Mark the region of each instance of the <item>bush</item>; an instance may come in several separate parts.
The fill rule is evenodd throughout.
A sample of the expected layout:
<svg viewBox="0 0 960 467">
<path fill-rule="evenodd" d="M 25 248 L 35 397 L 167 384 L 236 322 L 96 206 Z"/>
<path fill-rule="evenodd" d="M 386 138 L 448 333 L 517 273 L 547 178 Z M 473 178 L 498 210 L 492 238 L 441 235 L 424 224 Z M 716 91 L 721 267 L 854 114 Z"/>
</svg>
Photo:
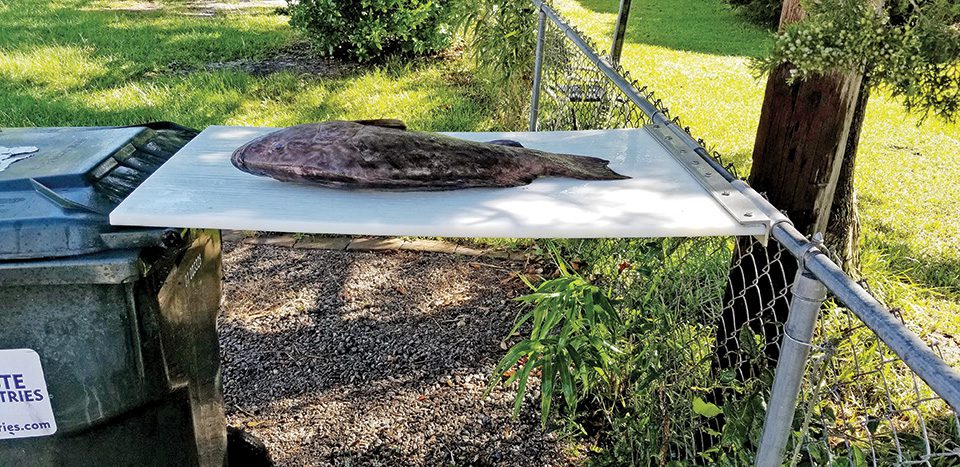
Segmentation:
<svg viewBox="0 0 960 467">
<path fill-rule="evenodd" d="M 457 26 L 466 36 L 468 53 L 476 65 L 478 75 L 494 101 L 495 118 L 501 127 L 508 130 L 526 130 L 525 119 L 530 97 L 534 64 L 534 51 L 536 43 L 536 11 L 530 0 L 479 0 L 474 2 L 462 1 L 458 3 L 460 10 L 454 16 L 457 20 Z"/>
<path fill-rule="evenodd" d="M 530 311 L 520 316 L 507 338 L 515 336 L 525 324 L 531 324 L 530 337 L 515 344 L 501 360 L 495 369 L 486 392 L 487 396 L 504 375 L 509 375 L 503 382 L 507 387 L 516 381 L 518 385 L 514 408 L 514 416 L 518 415 L 525 395 L 529 376 L 535 368 L 541 372 L 541 424 L 546 427 L 553 397 L 559 388 L 570 414 L 576 411 L 578 401 L 598 379 L 602 379 L 615 354 L 621 352 L 613 344 L 622 322 L 609 297 L 598 287 L 591 284 L 572 269 L 568 269 L 556 248 L 552 248 L 561 276 L 536 286 L 528 282 L 533 293 L 515 299 L 531 307 Z M 519 365 L 519 371 L 511 370 Z"/>
<path fill-rule="evenodd" d="M 772 29 L 778 28 L 781 9 L 783 0 L 727 0 L 730 5 L 734 6 L 738 13 L 749 21 L 760 26 Z"/>
<path fill-rule="evenodd" d="M 451 43 L 451 28 L 445 21 L 449 14 L 450 0 L 288 0 L 292 25 L 306 34 L 317 47 L 318 52 L 328 56 L 337 56 L 359 61 L 365 61 L 390 55 L 420 55 L 440 51 Z"/>
</svg>

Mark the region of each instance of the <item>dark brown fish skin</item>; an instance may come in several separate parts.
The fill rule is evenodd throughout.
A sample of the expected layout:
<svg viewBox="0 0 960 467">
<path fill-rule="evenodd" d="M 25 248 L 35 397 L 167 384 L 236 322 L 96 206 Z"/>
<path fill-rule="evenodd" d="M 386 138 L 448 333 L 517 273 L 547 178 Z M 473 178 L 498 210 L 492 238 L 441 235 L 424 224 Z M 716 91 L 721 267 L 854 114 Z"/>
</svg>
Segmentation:
<svg viewBox="0 0 960 467">
<path fill-rule="evenodd" d="M 334 121 L 294 126 L 259 137 L 238 148 L 231 157 L 232 164 L 244 172 L 282 180 L 338 188 L 397 190 L 447 190 L 476 187 L 509 187 L 529 184 L 538 176 L 557 176 L 588 180 L 612 180 L 628 178 L 607 168 L 608 161 L 596 158 L 552 153 L 525 148 L 468 141 L 432 133 L 405 131 L 401 122 L 393 121 Z"/>
</svg>

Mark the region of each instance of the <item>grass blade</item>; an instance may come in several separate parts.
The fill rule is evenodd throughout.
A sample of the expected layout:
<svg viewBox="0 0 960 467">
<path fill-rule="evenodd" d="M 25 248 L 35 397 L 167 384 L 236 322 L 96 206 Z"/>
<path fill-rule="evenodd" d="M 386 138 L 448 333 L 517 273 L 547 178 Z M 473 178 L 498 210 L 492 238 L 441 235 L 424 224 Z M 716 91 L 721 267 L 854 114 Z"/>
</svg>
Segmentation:
<svg viewBox="0 0 960 467">
<path fill-rule="evenodd" d="M 545 357 L 543 361 L 541 385 L 541 421 L 542 427 L 546 427 L 550 409 L 551 402 L 553 397 L 553 390 L 555 382 L 555 369 L 553 359 Z"/>
</svg>

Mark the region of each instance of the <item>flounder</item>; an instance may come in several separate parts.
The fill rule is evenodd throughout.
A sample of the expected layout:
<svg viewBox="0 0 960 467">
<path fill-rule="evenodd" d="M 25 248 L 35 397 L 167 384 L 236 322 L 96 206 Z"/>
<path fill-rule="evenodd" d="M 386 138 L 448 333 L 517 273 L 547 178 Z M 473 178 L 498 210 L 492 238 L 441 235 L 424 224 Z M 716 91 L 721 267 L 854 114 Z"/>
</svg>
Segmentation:
<svg viewBox="0 0 960 467">
<path fill-rule="evenodd" d="M 293 126 L 261 136 L 243 145 L 232 154 L 231 163 L 242 171 L 279 180 L 319 185 L 324 187 L 408 191 L 450 190 L 479 187 L 508 187 L 525 185 L 542 176 L 553 176 L 587 180 L 615 180 L 629 178 L 608 169 L 608 161 L 598 158 L 554 153 L 525 148 L 517 142 L 502 140 L 485 143 L 469 141 L 433 133 L 408 131 L 400 120 L 367 120 L 363 121 L 333 121 Z"/>
</svg>

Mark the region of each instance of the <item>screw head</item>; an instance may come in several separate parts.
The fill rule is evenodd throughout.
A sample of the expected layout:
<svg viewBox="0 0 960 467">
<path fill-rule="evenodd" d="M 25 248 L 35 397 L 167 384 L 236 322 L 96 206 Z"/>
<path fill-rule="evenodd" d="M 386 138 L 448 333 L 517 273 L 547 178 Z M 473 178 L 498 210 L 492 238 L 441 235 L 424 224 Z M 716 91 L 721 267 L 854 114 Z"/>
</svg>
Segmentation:
<svg viewBox="0 0 960 467">
<path fill-rule="evenodd" d="M 744 217 L 753 217 L 754 214 L 753 211 L 747 211 L 744 213 Z"/>
</svg>

